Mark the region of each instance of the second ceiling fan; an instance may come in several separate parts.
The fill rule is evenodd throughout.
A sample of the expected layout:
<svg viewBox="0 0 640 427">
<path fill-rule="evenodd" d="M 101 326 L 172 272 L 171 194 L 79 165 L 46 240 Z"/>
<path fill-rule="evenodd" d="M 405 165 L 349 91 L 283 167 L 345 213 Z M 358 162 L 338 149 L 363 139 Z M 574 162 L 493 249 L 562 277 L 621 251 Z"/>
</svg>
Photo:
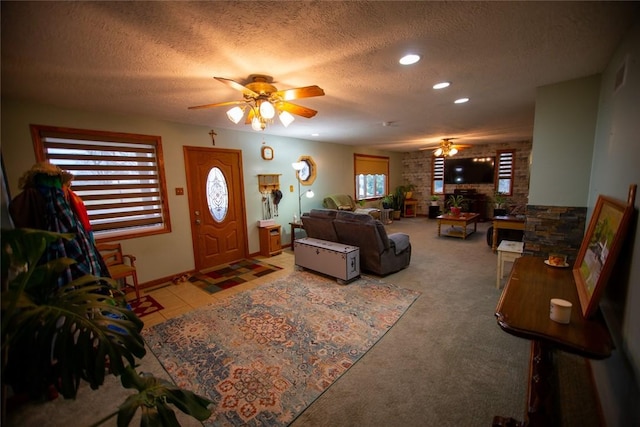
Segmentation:
<svg viewBox="0 0 640 427">
<path fill-rule="evenodd" d="M 324 90 L 315 85 L 283 90 L 279 90 L 270 83 L 274 80 L 269 76 L 256 74 L 249 76 L 249 83 L 243 85 L 233 80 L 220 77 L 213 78 L 243 93 L 243 100 L 232 101 L 188 107 L 190 109 L 201 109 L 233 105 L 236 106 L 227 111 L 227 117 L 234 123 L 239 123 L 245 115 L 246 110 L 249 110 L 245 120 L 245 124 L 250 124 L 255 131 L 265 130 L 267 124 L 277 115 L 282 123 L 286 127 L 294 121 L 293 114 L 307 118 L 315 116 L 317 111 L 306 107 L 291 103 L 290 100 L 324 95 Z"/>
</svg>

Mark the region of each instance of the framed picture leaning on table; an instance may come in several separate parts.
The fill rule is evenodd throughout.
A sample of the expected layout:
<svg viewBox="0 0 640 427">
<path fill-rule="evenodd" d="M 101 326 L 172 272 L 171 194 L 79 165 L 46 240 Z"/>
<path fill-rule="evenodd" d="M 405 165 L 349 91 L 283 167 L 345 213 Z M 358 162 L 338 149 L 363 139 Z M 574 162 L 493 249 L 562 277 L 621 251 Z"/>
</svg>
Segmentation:
<svg viewBox="0 0 640 427">
<path fill-rule="evenodd" d="M 634 208 L 636 184 L 630 186 L 628 199 L 626 203 L 607 196 L 600 195 L 597 201 L 573 268 L 573 275 L 575 280 L 583 316 L 588 319 L 596 310 L 603 290 L 610 276 L 627 231 Z"/>
</svg>

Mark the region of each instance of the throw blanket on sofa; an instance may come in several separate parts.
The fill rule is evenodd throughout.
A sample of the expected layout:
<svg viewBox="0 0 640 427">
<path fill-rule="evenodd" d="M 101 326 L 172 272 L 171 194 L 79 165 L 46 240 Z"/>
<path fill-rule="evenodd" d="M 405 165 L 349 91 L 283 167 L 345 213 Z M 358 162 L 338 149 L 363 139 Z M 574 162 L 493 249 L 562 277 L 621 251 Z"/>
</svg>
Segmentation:
<svg viewBox="0 0 640 427">
<path fill-rule="evenodd" d="M 350 195 L 342 194 L 338 194 L 325 197 L 323 201 L 323 205 L 325 208 L 332 209 L 345 210 L 352 211 L 356 208 L 356 204 L 353 199 Z"/>
</svg>

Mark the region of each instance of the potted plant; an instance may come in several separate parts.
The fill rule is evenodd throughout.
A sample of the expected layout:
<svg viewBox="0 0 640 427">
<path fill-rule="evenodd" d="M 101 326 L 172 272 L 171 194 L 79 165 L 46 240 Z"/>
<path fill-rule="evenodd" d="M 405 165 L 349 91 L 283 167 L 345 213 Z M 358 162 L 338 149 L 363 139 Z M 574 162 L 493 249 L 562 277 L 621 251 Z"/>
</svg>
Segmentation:
<svg viewBox="0 0 640 427">
<path fill-rule="evenodd" d="M 450 195 L 448 200 L 448 204 L 450 208 L 451 215 L 455 216 L 459 216 L 463 207 L 465 200 L 463 196 L 461 195 L 452 195 L 454 194 Z"/>
<path fill-rule="evenodd" d="M 394 219 L 399 219 L 404 203 L 407 198 L 411 198 L 412 192 L 416 187 L 412 184 L 406 184 L 397 186 L 394 192 Z"/>
<path fill-rule="evenodd" d="M 26 396 L 39 397 L 53 386 L 66 398 L 75 398 L 81 380 L 86 380 L 94 391 L 102 385 L 106 374 L 120 376 L 123 387 L 137 389 L 139 393 L 130 395 L 116 413 L 98 422 L 102 423 L 117 415 L 119 426 L 128 425 L 138 408 L 142 408 L 142 425 L 179 425 L 168 402 L 182 411 L 202 421 L 210 417 L 209 400 L 149 375 L 140 376 L 134 368 L 137 358 L 142 358 L 146 352 L 143 339 L 140 333 L 144 324 L 127 306 L 123 293 L 118 290 L 113 279 L 86 275 L 60 286 L 58 280 L 59 274 L 76 261 L 69 258 L 59 258 L 47 261 L 42 260 L 47 247 L 60 239 L 72 239 L 74 234 L 63 234 L 40 230 L 22 229 L 2 230 L 2 244 L 2 375 L 3 387 L 12 386 L 15 392 L 23 392 Z"/>
<path fill-rule="evenodd" d="M 392 199 L 393 219 L 398 220 L 400 219 L 402 206 L 403 198 L 398 193 L 397 188 L 395 194 L 392 195 Z"/>
<path fill-rule="evenodd" d="M 394 197 L 392 194 L 388 194 L 382 198 L 382 205 L 383 209 L 393 209 L 394 204 L 394 200 L 393 202 Z"/>
<path fill-rule="evenodd" d="M 505 203 L 506 203 L 506 196 L 504 193 L 500 192 L 495 192 L 494 196 L 494 200 L 495 208 L 499 209 L 503 208 Z"/>
<path fill-rule="evenodd" d="M 430 199 L 431 199 L 431 206 L 438 206 L 439 204 L 439 197 L 436 195 L 432 195 Z"/>
</svg>

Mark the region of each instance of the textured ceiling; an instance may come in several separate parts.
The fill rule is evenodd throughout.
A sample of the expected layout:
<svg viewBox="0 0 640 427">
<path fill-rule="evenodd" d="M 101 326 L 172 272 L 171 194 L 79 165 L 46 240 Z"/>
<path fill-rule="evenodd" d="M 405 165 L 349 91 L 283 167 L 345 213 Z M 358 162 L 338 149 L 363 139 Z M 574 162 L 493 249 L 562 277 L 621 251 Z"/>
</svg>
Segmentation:
<svg viewBox="0 0 640 427">
<path fill-rule="evenodd" d="M 432 146 L 443 137 L 454 137 L 465 144 L 531 140 L 536 87 L 601 73 L 625 32 L 638 16 L 638 2 L 165 2 L 2 2 L 1 55 L 2 96 L 91 111 L 141 115 L 185 123 L 253 132 L 247 124 L 233 125 L 225 116 L 226 107 L 188 111 L 187 106 L 239 100 L 242 94 L 212 79 L 214 75 L 246 83 L 249 74 L 270 74 L 278 90 L 318 84 L 327 95 L 293 102 L 319 111 L 313 119 L 298 118 L 287 128 L 275 122 L 264 133 L 335 143 L 372 146 L 395 151 L 412 151 Z M 399 66 L 398 58 L 409 51 L 419 53 L 423 59 L 414 66 Z M 453 82 L 450 88 L 435 92 L 431 86 L 442 79 Z M 454 99 L 465 96 L 472 100 L 467 104 L 453 105 Z"/>
</svg>

